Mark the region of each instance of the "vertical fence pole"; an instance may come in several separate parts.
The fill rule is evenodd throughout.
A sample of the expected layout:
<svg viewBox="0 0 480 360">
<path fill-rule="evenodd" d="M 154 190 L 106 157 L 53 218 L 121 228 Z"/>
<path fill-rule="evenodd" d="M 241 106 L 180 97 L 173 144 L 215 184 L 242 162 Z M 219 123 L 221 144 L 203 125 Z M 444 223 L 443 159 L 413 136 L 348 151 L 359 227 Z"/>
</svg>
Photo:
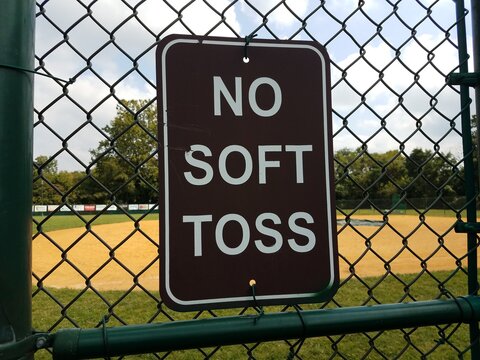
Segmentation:
<svg viewBox="0 0 480 360">
<path fill-rule="evenodd" d="M 471 8 L 472 30 L 473 58 L 474 73 L 480 73 L 480 19 L 479 21 L 480 13 L 480 5 L 478 1 L 471 1 Z M 480 139 L 479 135 L 480 131 L 480 85 L 476 84 L 474 92 L 475 96 L 476 112 L 477 145 L 477 170 L 480 176 L 480 167 L 478 163 L 480 160 Z"/>
<path fill-rule="evenodd" d="M 480 19 L 479 21 L 480 13 L 480 5 L 478 1 L 471 1 L 472 36 L 473 50 L 473 65 L 475 73 L 480 73 Z M 475 102 L 477 141 L 477 175 L 480 175 L 480 135 L 480 84 L 477 83 L 474 90 Z M 478 322 L 473 330 L 471 328 L 471 341 L 476 341 L 472 348 L 472 359 L 473 357 L 474 353 L 477 359 L 480 354 L 480 347 L 479 340 L 480 332 L 478 328 Z M 476 287 L 468 290 L 475 290 L 473 291 L 469 291 L 469 293 L 478 295 L 478 286 L 477 267 L 475 267 L 475 278 L 474 284 L 472 278 L 472 286 Z M 472 246 L 474 246 L 476 239 L 472 239 Z M 473 254 L 476 262 L 476 250 Z M 469 272 L 469 277 L 473 276 Z M 478 182 L 476 185 L 479 186 Z"/>
<path fill-rule="evenodd" d="M 34 54 L 35 0 L 4 0 L 1 5 L 0 18 L 0 344 L 16 343 L 31 335 L 32 331 L 31 316 L 31 222 L 32 172 L 32 130 L 33 108 L 33 75 L 11 67 L 33 69 Z M 24 358 L 32 358 L 33 354 L 26 354 Z"/>
<path fill-rule="evenodd" d="M 467 221 L 470 223 L 476 223 L 476 197 L 475 174 L 473 160 L 473 151 L 471 131 L 470 106 L 471 102 L 468 85 L 460 85 L 460 92 L 463 148 L 464 157 L 465 185 L 466 197 L 468 202 L 467 209 Z M 468 57 L 466 37 L 465 12 L 464 0 L 456 0 L 456 10 L 458 41 L 459 59 L 459 72 L 463 74 L 468 74 Z M 470 231 L 467 235 L 468 259 L 468 291 L 470 295 L 478 295 L 477 265 L 477 253 L 476 234 Z M 471 359 L 480 359 L 479 332 L 479 328 L 477 320 L 469 323 L 470 332 L 471 352 Z"/>
</svg>

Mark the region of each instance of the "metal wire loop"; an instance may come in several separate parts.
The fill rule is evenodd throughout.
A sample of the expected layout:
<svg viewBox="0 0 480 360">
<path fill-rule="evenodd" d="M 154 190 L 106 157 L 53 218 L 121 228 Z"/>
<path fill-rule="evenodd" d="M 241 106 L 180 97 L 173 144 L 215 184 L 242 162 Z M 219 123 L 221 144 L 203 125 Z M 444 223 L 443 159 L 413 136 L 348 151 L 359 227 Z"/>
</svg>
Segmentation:
<svg viewBox="0 0 480 360">
<path fill-rule="evenodd" d="M 259 314 L 254 317 L 254 323 L 256 323 L 261 317 L 264 313 L 263 306 L 259 306 L 257 302 L 256 293 L 256 281 L 251 279 L 249 284 L 251 289 L 254 306 L 255 309 L 258 313 Z"/>
<path fill-rule="evenodd" d="M 35 70 L 32 70 L 17 66 L 5 64 L 0 64 L 0 68 L 4 68 L 19 71 L 31 73 L 49 78 L 65 83 L 69 84 L 73 84 L 75 82 L 75 78 L 71 78 L 68 80 L 62 79 L 51 75 L 49 74 L 42 73 Z"/>
<path fill-rule="evenodd" d="M 106 324 L 109 320 L 109 315 L 104 315 L 102 318 L 102 328 L 103 342 L 105 354 L 107 360 L 110 360 L 109 351 L 108 339 L 108 335 L 107 331 Z"/>
<path fill-rule="evenodd" d="M 250 43 L 257 35 L 258 34 L 252 34 L 245 36 L 244 54 L 244 60 L 249 60 L 248 53 L 248 47 Z"/>
</svg>

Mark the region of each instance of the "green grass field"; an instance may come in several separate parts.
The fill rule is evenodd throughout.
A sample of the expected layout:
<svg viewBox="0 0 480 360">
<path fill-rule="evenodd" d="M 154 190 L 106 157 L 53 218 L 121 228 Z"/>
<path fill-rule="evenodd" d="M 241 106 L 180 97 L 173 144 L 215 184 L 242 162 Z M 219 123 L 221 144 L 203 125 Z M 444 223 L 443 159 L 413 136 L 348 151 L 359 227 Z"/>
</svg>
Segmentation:
<svg viewBox="0 0 480 360">
<path fill-rule="evenodd" d="M 428 359 L 458 359 L 458 352 L 451 346 L 443 343 L 438 328 L 432 327 L 415 329 L 397 330 L 380 333 L 357 334 L 309 339 L 304 343 L 299 354 L 302 359 L 326 359 L 333 355 L 332 347 L 336 347 L 343 357 L 349 359 L 360 359 L 369 351 L 368 359 L 381 359 L 380 352 L 388 359 L 395 358 L 403 351 L 402 359 L 419 359 L 424 354 L 435 349 Z M 75 326 L 67 318 L 72 320 L 76 326 L 87 328 L 99 326 L 100 320 L 108 311 L 108 305 L 90 290 L 82 294 L 80 290 L 62 289 L 48 289 L 49 293 L 63 306 L 70 304 L 62 316 L 60 306 L 44 293 L 40 292 L 33 298 L 33 313 L 34 329 L 54 332 L 60 328 L 67 328 Z M 379 282 L 379 278 L 363 278 L 364 284 L 356 280 L 351 280 L 341 287 L 335 297 L 336 302 L 342 306 L 357 306 L 366 302 L 370 306 L 377 302 L 386 303 L 398 302 L 405 286 L 392 277 L 386 277 L 371 293 L 370 302 L 365 284 L 372 287 Z M 116 315 L 129 324 L 139 324 L 149 322 L 157 311 L 157 302 L 144 292 L 134 291 L 120 301 L 113 309 Z M 417 300 L 430 300 L 438 297 L 439 290 L 431 276 L 423 275 L 409 289 L 409 294 Z M 289 345 L 283 341 L 260 344 L 253 353 L 256 359 L 287 359 Z M 249 358 L 243 345 L 221 347 L 214 355 L 213 359 L 245 359 Z M 468 348 L 468 326 L 460 325 L 447 340 L 460 350 Z M 448 290 L 457 296 L 466 293 L 466 275 L 457 273 L 448 283 Z M 166 314 L 176 320 L 187 320 L 195 317 L 204 318 L 213 317 L 209 312 L 197 313 L 177 313 L 163 307 Z M 197 350 L 173 352 L 168 359 L 203 359 L 204 355 Z M 110 303 L 115 303 L 126 294 L 122 291 L 104 291 L 100 294 Z M 238 314 L 240 309 L 215 311 L 216 316 L 229 316 Z M 52 355 L 45 350 L 37 353 L 36 359 L 50 359 Z M 438 279 L 445 279 L 452 273 L 448 272 L 436 272 L 432 274 Z M 154 318 L 154 322 L 172 321 L 165 315 L 161 314 Z M 127 356 L 128 359 L 153 359 L 152 355 Z M 416 275 L 403 275 L 402 280 L 407 283 L 413 281 Z M 120 322 L 112 317 L 107 326 L 120 326 Z M 452 325 L 445 330 L 445 336 L 449 336 L 456 327 Z M 282 307 L 268 307 L 265 312 L 278 312 Z M 316 305 L 305 305 L 304 310 L 315 309 Z M 203 349 L 208 353 L 214 349 Z M 337 345 L 333 343 L 341 340 Z"/>
<path fill-rule="evenodd" d="M 46 216 L 33 216 L 34 221 L 32 227 L 32 232 L 34 233 L 39 230 L 37 223 L 41 224 L 41 228 L 43 232 L 82 227 L 93 219 L 92 225 L 110 224 L 133 221 L 126 215 L 124 214 L 103 214 L 95 219 L 95 215 L 82 215 L 81 218 L 76 215 L 65 215 L 51 216 L 48 220 Z M 142 218 L 143 214 L 132 214 L 131 217 L 135 219 L 143 218 L 141 220 L 158 220 L 158 213 L 154 214 L 148 214 Z"/>
</svg>

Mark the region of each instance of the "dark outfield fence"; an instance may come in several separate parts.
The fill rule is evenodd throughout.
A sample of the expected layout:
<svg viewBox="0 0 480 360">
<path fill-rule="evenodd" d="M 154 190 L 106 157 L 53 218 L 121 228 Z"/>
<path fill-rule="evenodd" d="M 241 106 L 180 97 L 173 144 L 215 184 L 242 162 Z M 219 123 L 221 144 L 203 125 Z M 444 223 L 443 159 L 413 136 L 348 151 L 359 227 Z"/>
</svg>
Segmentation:
<svg viewBox="0 0 480 360">
<path fill-rule="evenodd" d="M 429 211 L 433 213 L 437 210 L 442 210 L 444 214 L 452 216 L 458 213 L 467 201 L 464 196 L 451 197 L 429 198 L 415 198 L 401 199 L 398 195 L 388 199 L 382 198 L 378 199 L 374 198 L 367 201 L 365 198 L 336 200 L 336 207 L 343 212 L 357 210 L 352 214 L 359 216 L 365 213 L 359 210 L 369 210 L 372 215 L 381 215 L 392 212 L 397 213 L 405 213 L 408 209 L 412 214 L 419 213 L 425 213 Z M 122 214 L 126 212 L 130 214 L 148 214 L 157 205 L 153 204 L 120 204 L 116 205 L 96 204 L 73 204 L 69 206 L 65 205 L 39 205 L 32 205 L 32 214 L 45 216 L 50 214 L 55 216 L 59 215 L 86 214 Z M 476 203 L 477 209 L 479 206 L 477 198 Z"/>
<path fill-rule="evenodd" d="M 474 59 L 475 72 L 469 71 L 466 27 L 473 23 L 472 53 L 478 54 L 478 17 L 476 1 L 468 11 L 463 1 L 267 1 L 90 1 L 82 0 L 58 1 L 6 0 L 0 12 L 0 296 L 0 358 L 49 358 L 134 357 L 128 354 L 146 353 L 145 358 L 171 359 L 221 358 L 373 359 L 480 358 L 479 335 L 480 302 L 478 298 L 475 170 L 476 152 L 472 137 L 469 89 L 478 84 L 478 58 Z M 354 256 L 340 252 L 340 266 L 345 268 L 337 295 L 329 302 L 299 307 L 267 307 L 259 319 L 255 308 L 177 314 L 165 307 L 157 289 L 146 285 L 145 274 L 158 266 L 158 240 L 148 233 L 143 217 L 130 219 L 132 229 L 113 244 L 95 229 L 95 222 L 109 213 L 106 207 L 89 220 L 81 212 L 71 211 L 86 224 L 81 235 L 72 235 L 66 245 L 44 230 L 64 206 L 73 208 L 85 193 L 101 197 L 128 217 L 124 198 L 141 192 L 147 197 L 159 194 L 156 183 L 157 135 L 151 115 L 156 100 L 154 54 L 158 42 L 169 33 L 221 36 L 316 40 L 327 48 L 331 57 L 334 149 L 356 149 L 356 156 L 335 158 L 336 191 L 347 185 L 356 189 L 353 202 L 338 200 L 339 219 L 355 217 L 364 208 L 382 216 L 383 224 L 373 232 L 346 220 L 338 228 L 340 242 L 356 241 L 359 250 Z M 40 186 L 58 198 L 58 209 L 31 225 L 32 187 Z M 91 238 L 106 254 L 94 270 L 84 268 L 75 253 Z M 123 248 L 144 240 L 154 248 L 140 267 L 133 268 L 128 259 L 120 256 Z M 124 288 L 100 286 L 98 281 L 112 265 L 131 279 Z M 437 242 L 427 256 L 418 254 L 411 240 L 422 229 Z M 84 285 L 75 289 L 58 288 L 53 280 L 67 270 L 82 279 Z M 398 228 L 390 215 L 408 209 L 417 215 L 407 232 Z M 36 271 L 36 244 L 53 249 L 49 267 Z M 377 243 L 388 230 L 387 240 L 396 244 L 396 255 L 381 257 Z M 434 228 L 430 209 L 446 209 L 455 216 L 444 217 L 442 231 Z M 383 265 L 384 271 L 374 276 L 360 270 L 370 256 Z M 410 275 L 394 271 L 401 254 L 416 264 Z M 429 163 L 447 170 L 439 183 L 426 175 Z M 130 152 L 132 135 L 147 139 L 144 153 Z M 432 198 L 426 202 L 413 199 L 411 193 L 420 182 Z M 462 253 L 454 253 L 449 246 L 460 233 L 467 246 Z M 402 157 L 412 169 L 407 183 L 395 161 Z M 443 255 L 450 265 L 447 270 L 437 271 L 428 265 Z M 410 154 L 419 145 L 431 154 L 419 161 Z M 374 199 L 378 190 L 398 194 L 383 202 Z M 392 151 L 386 159 L 372 155 L 386 149 Z M 450 199 L 453 184 L 464 193 Z M 370 168 L 355 166 L 370 157 Z M 376 177 L 365 182 L 362 175 L 375 172 Z M 44 155 L 44 162 L 32 164 L 32 158 Z M 145 213 L 159 213 L 156 205 Z M 452 162 L 447 152 L 454 152 L 456 161 Z"/>
<path fill-rule="evenodd" d="M 156 204 L 127 204 L 111 205 L 107 206 L 106 204 L 74 204 L 70 206 L 64 205 L 32 205 L 32 215 L 39 215 L 43 216 L 50 215 L 54 215 L 97 214 L 124 214 L 125 212 L 129 214 L 146 214 L 151 212 L 149 211 L 156 207 Z"/>
</svg>

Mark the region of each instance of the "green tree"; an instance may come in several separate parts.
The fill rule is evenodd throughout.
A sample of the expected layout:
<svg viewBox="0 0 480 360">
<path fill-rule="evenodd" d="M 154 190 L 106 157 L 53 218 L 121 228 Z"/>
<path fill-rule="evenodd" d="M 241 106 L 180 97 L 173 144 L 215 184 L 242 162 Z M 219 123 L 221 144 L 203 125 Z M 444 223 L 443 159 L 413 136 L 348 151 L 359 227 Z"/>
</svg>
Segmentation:
<svg viewBox="0 0 480 360">
<path fill-rule="evenodd" d="M 342 148 L 335 152 L 334 172 L 335 184 L 335 192 L 337 200 L 349 200 L 355 198 L 354 194 L 360 193 L 360 198 L 362 191 L 361 186 L 355 182 L 351 175 L 352 175 L 354 171 L 353 166 L 356 154 L 356 151 L 346 148 Z"/>
<path fill-rule="evenodd" d="M 479 163 L 478 165 L 479 157 L 479 150 L 480 152 L 478 140 L 479 142 L 478 129 L 478 120 L 477 115 L 473 115 L 471 119 L 472 138 L 473 154 L 474 169 L 475 183 L 478 190 L 479 182 Z"/>
<path fill-rule="evenodd" d="M 478 192 L 479 186 L 479 162 L 479 141 L 477 121 L 478 119 L 477 115 L 473 115 L 470 122 L 471 126 L 472 143 L 473 151 L 472 153 L 474 169 L 474 183 Z M 455 188 L 455 192 L 459 195 L 465 195 L 465 188 L 466 184 L 465 179 L 465 174 L 464 167 L 462 166 L 457 177 L 456 183 L 454 184 Z"/>
<path fill-rule="evenodd" d="M 91 187 L 85 185 L 91 182 L 88 177 L 86 180 L 86 176 L 85 172 L 75 171 L 61 171 L 57 174 L 55 183 L 57 188 L 62 192 L 66 201 L 71 204 L 84 204 L 95 203 L 95 199 L 91 191 Z"/>
<path fill-rule="evenodd" d="M 41 155 L 35 158 L 33 165 L 33 174 L 32 197 L 33 204 L 55 204 L 59 203 L 61 197 L 55 189 L 55 182 L 58 169 L 58 164 L 56 159 L 51 159 L 47 156 Z"/>
<path fill-rule="evenodd" d="M 405 157 L 397 151 L 393 150 L 382 153 L 370 153 L 359 148 L 354 150 L 344 148 L 335 153 L 335 159 L 336 195 L 338 199 L 361 199 L 367 197 L 371 199 L 390 199 L 394 193 L 401 192 L 408 182 L 408 176 L 405 166 Z"/>
<path fill-rule="evenodd" d="M 406 160 L 403 154 L 395 150 L 391 150 L 384 153 L 375 153 L 371 155 L 377 167 L 377 172 L 379 172 L 377 180 L 373 179 L 371 181 L 376 183 L 371 187 L 376 198 L 385 199 L 391 199 L 393 195 L 403 192 L 407 184 L 409 179 L 406 167 Z"/>
<path fill-rule="evenodd" d="M 148 203 L 155 202 L 157 198 L 157 181 L 158 173 L 156 132 L 157 134 L 157 115 L 155 105 L 150 103 L 146 100 L 126 100 L 117 106 L 117 114 L 110 124 L 104 127 L 103 131 L 108 135 L 108 139 L 101 141 L 96 149 L 91 151 L 92 159 L 95 165 L 90 183 L 93 197 L 99 201 L 114 200 L 125 203 Z"/>
<path fill-rule="evenodd" d="M 450 196 L 455 195 L 455 192 L 457 177 L 454 176 L 456 160 L 453 154 L 449 153 L 444 154 L 437 152 L 433 152 L 427 149 L 415 148 L 411 152 L 406 163 L 407 172 L 411 180 L 408 189 L 408 198 L 419 198 L 434 197 L 441 193 L 444 196 Z"/>
</svg>

